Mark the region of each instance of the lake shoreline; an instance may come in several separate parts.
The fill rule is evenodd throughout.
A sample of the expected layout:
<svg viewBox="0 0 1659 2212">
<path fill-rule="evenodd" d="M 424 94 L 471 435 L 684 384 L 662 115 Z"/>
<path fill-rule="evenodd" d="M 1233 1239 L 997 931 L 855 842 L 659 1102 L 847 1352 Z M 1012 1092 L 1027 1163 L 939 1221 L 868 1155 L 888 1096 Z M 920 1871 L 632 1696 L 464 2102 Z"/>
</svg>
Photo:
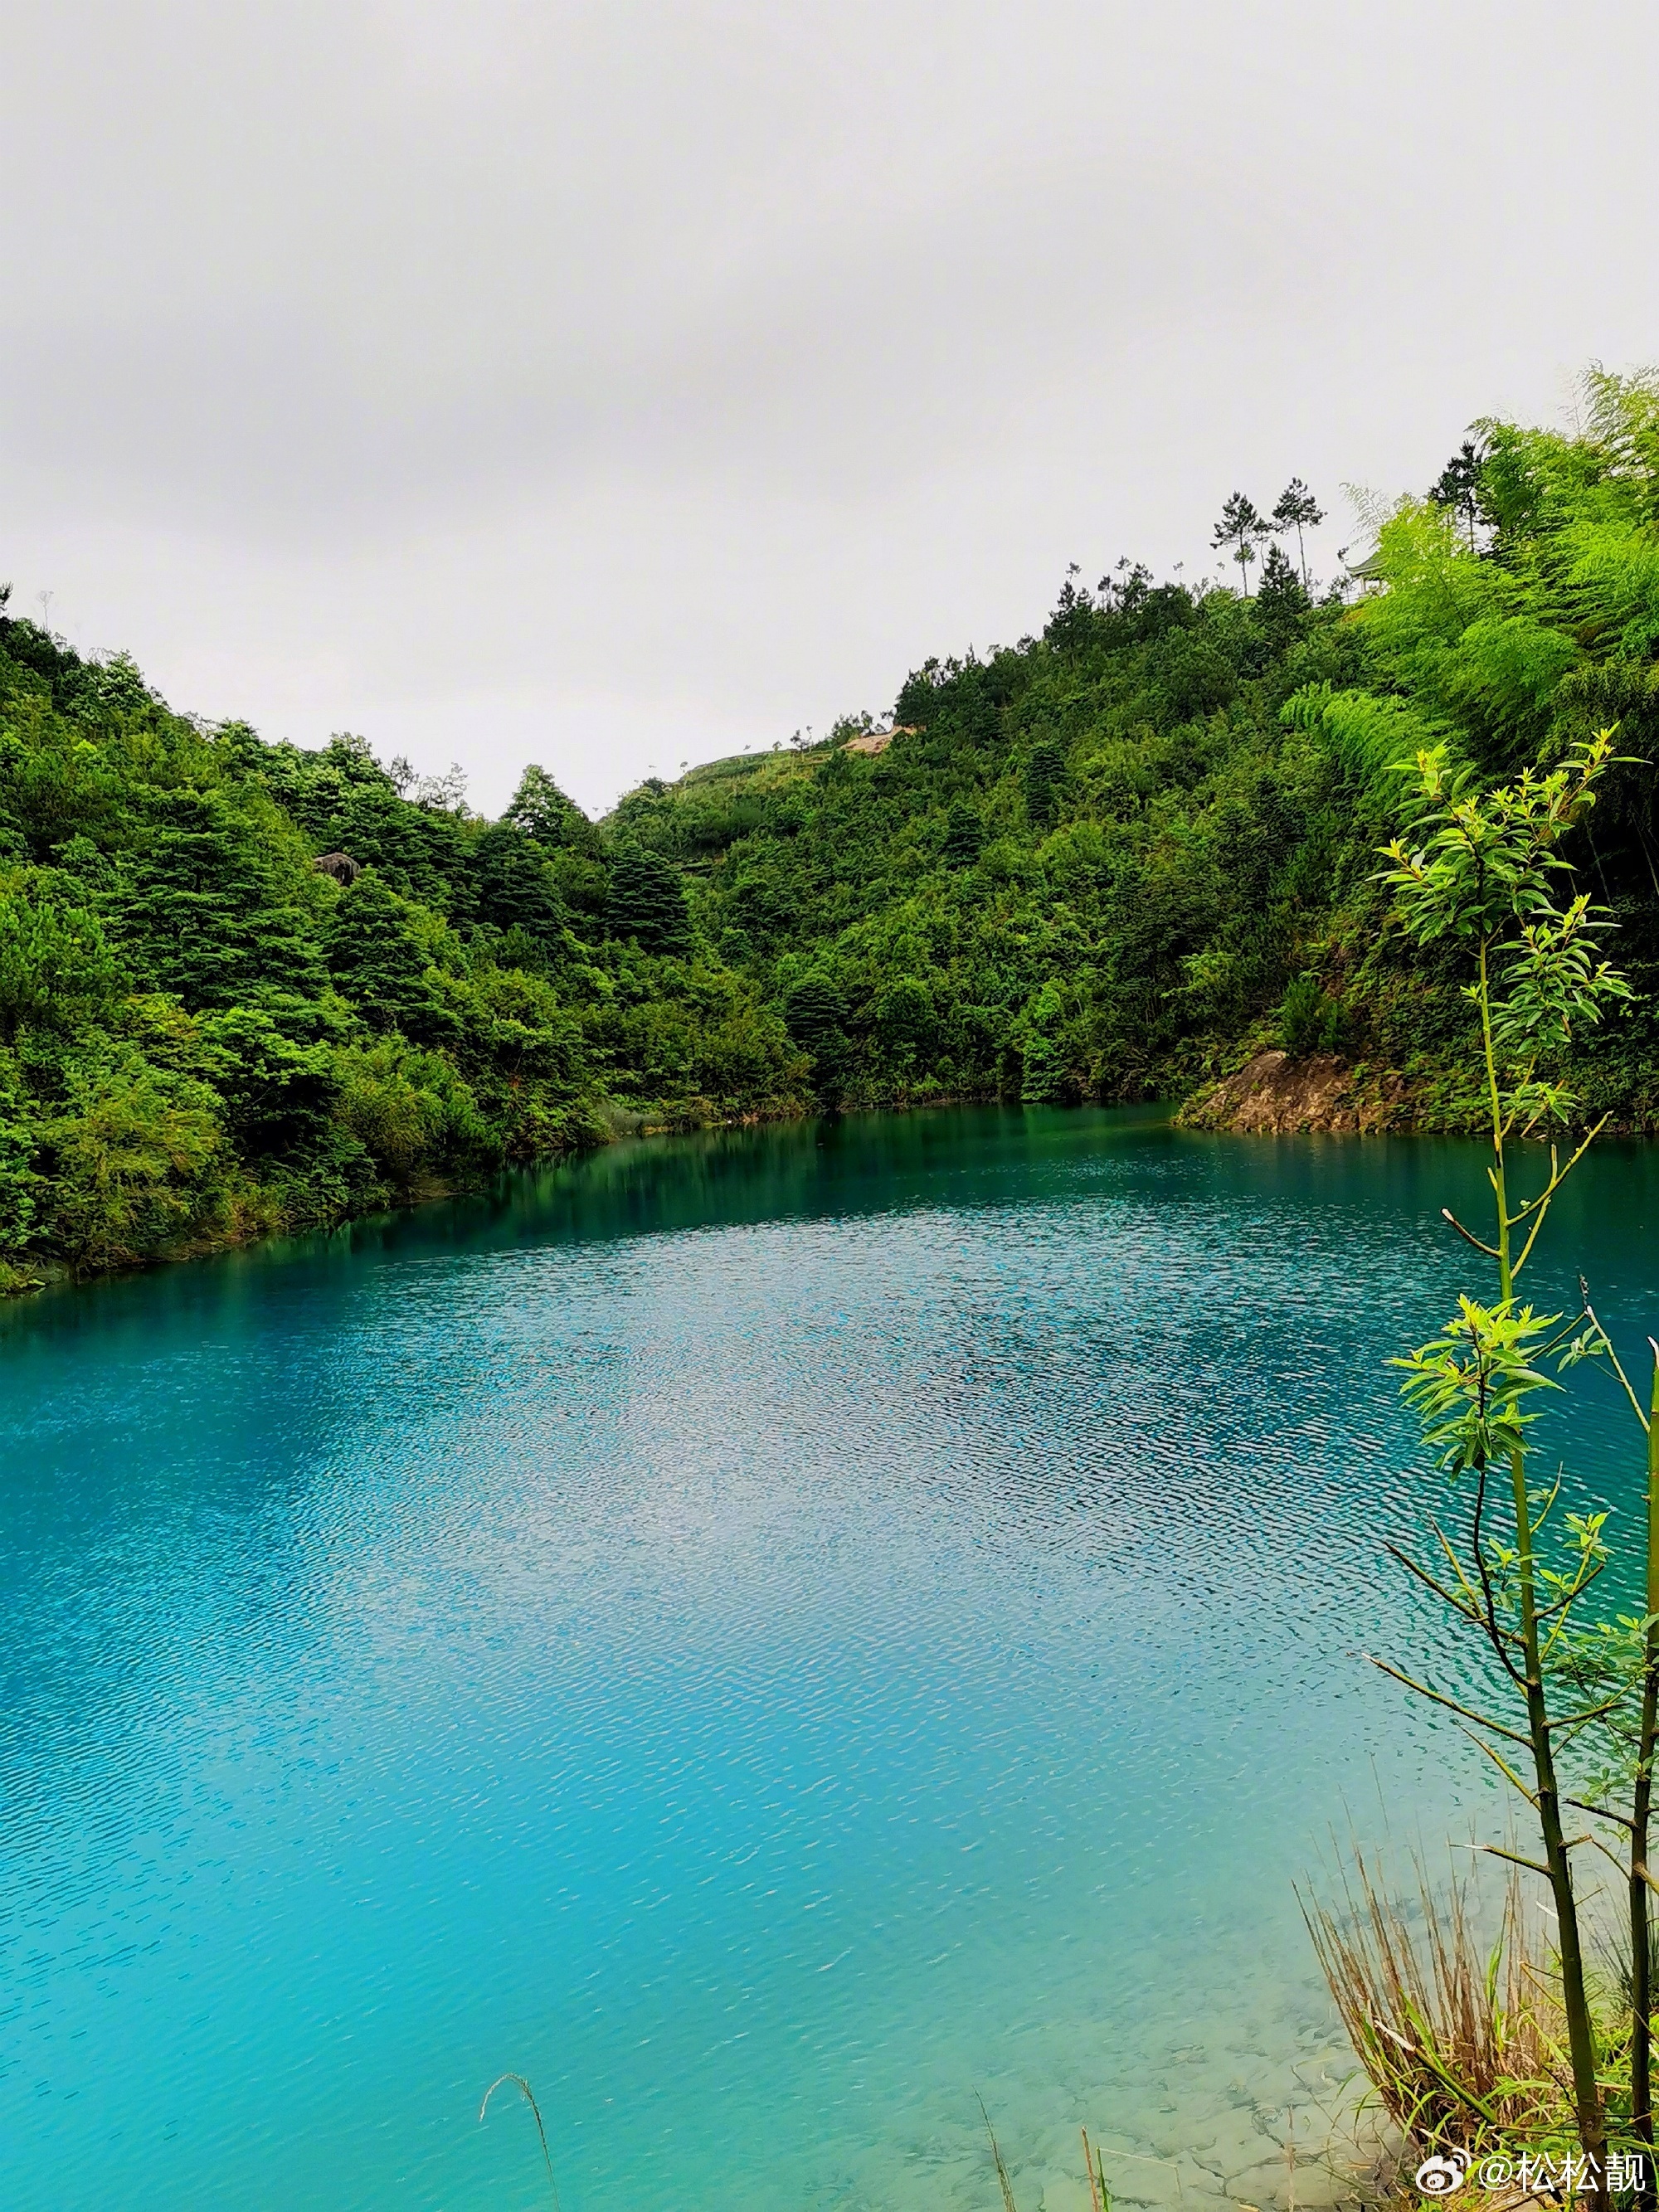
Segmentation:
<svg viewBox="0 0 1659 2212">
<path fill-rule="evenodd" d="M 241 1250 L 277 1239 L 325 1232 L 489 1193 L 500 1178 L 601 1153 L 615 1144 L 787 1127 L 813 1120 L 847 1121 L 978 1107 L 1029 1107 L 1036 1103 L 994 1093 L 965 1092 L 849 1106 L 829 1115 L 803 1108 L 724 1114 L 604 1101 L 586 1142 L 576 1138 L 477 1176 L 423 1174 L 404 1187 L 386 1188 L 373 1204 L 324 1217 L 280 1218 L 251 1206 L 238 1218 L 147 1259 L 88 1267 L 42 1255 L 0 1264 L 0 1303 L 88 1284 L 126 1279 Z M 1296 1060 L 1278 1048 L 1257 1047 L 1233 1073 L 1183 1095 L 1042 1102 L 1042 1110 L 1083 1111 L 1093 1107 L 1163 1109 L 1175 1127 L 1198 1133 L 1250 1136 L 1430 1137 L 1480 1135 L 1480 1101 L 1455 1102 L 1425 1095 L 1403 1073 L 1319 1054 Z M 1648 1140 L 1659 1132 L 1649 1122 L 1611 1121 L 1602 1132 L 1606 1138 Z"/>
</svg>

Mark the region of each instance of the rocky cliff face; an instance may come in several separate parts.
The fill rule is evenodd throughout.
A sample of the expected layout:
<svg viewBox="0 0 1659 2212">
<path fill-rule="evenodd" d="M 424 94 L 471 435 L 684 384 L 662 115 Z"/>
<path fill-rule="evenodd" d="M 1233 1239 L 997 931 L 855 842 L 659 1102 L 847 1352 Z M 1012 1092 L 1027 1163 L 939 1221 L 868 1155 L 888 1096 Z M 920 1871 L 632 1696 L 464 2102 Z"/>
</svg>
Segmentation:
<svg viewBox="0 0 1659 2212">
<path fill-rule="evenodd" d="M 1332 1054 L 1293 1059 L 1280 1048 L 1259 1051 L 1235 1073 L 1189 1100 L 1178 1118 L 1185 1127 L 1252 1133 L 1372 1133 L 1409 1126 L 1412 1119 L 1404 1079 L 1396 1074 L 1378 1075 L 1349 1066 Z"/>
</svg>

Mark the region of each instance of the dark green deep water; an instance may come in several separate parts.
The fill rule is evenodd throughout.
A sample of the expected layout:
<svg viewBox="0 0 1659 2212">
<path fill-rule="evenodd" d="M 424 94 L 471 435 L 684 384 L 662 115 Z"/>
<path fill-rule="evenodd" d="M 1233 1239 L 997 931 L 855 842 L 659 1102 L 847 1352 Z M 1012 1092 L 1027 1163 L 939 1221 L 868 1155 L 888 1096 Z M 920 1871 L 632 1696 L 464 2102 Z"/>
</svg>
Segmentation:
<svg viewBox="0 0 1659 2212">
<path fill-rule="evenodd" d="M 981 1109 L 620 1147 L 474 1201 L 13 1306 L 0 1316 L 6 1692 L 0 1705 L 0 2197 L 8 2212 L 107 2208 L 519 2208 L 548 2201 L 528 2112 L 478 2098 L 504 2067 L 526 2073 L 543 2102 L 565 2209 L 995 2203 L 972 2093 L 992 2106 L 1024 2208 L 1065 2206 L 1079 2120 L 1103 2132 L 1125 2195 L 1164 2200 L 1249 2167 L 1287 2107 L 1310 2113 L 1336 2068 L 1289 1885 L 1349 1812 L 1366 1833 L 1502 1817 L 1462 1741 L 1405 1703 L 1358 1656 L 1431 1633 L 1375 1540 L 1428 1497 L 1382 1360 L 1431 1328 L 1481 1263 L 1435 1224 L 1443 1199 L 1480 1205 L 1481 1155 L 1462 1144 L 1200 1138 L 1136 1114 Z M 1659 1319 L 1659 1153 L 1607 1148 L 1565 1199 L 1538 1273 L 1546 1296 L 1583 1264 L 1617 1325 L 1638 1336 Z M 1626 1496 L 1614 1402 L 1601 1396 L 1575 1479 Z"/>
</svg>

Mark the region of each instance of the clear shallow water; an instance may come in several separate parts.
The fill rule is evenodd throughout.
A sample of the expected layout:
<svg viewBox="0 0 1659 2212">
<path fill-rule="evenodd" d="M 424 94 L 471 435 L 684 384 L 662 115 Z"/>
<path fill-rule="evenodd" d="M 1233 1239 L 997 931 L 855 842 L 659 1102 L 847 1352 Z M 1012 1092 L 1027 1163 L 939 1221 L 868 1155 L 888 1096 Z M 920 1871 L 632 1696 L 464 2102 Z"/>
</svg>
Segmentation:
<svg viewBox="0 0 1659 2212">
<path fill-rule="evenodd" d="M 1423 1632 L 1367 1522 L 1405 1516 L 1419 1491 L 1382 1358 L 1428 1330 L 1466 1270 L 1435 1212 L 1479 1190 L 1480 1154 L 1459 1145 L 1205 1139 L 1133 1114 L 978 1110 L 617 1149 L 478 1201 L 9 1308 L 0 1319 L 0 1559 L 8 1626 L 0 1747 L 0 2200 L 8 2207 L 518 2208 L 547 2202 L 529 2113 L 479 2094 L 507 2066 L 532 2078 L 545 2113 L 565 2208 L 994 2204 L 973 2093 L 987 2097 L 1025 2212 L 1082 2203 L 1077 2122 L 1103 2133 L 1124 2195 L 1162 2202 L 1219 2185 L 1261 2202 L 1288 2110 L 1304 2141 L 1339 2070 L 1289 1885 L 1350 1808 L 1364 1831 L 1495 1814 L 1466 1752 L 1357 1656 Z M 1583 1263 L 1620 1323 L 1650 1322 L 1659 1160 L 1636 1148 L 1602 1154 L 1569 1200 L 1545 1266 Z M 1620 1495 L 1611 1408 L 1595 1481 Z"/>
</svg>

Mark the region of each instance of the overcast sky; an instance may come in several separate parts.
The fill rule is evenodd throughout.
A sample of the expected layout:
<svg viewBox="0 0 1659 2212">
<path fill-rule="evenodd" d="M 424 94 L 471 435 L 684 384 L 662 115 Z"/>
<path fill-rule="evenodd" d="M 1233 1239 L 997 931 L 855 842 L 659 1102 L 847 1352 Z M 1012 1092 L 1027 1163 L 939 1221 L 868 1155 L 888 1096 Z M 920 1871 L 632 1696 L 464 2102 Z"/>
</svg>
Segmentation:
<svg viewBox="0 0 1659 2212">
<path fill-rule="evenodd" d="M 1220 502 L 1237 487 L 1267 505 L 1299 472 L 1334 510 L 1319 561 L 1359 536 L 1341 485 L 1422 489 L 1477 414 L 1561 418 L 1577 369 L 1659 358 L 1655 112 L 1659 13 L 1650 2 L 1071 0 L 63 0 L 9 15 L 0 67 L 0 162 L 9 224 L 0 297 L 0 577 L 81 649 L 127 647 L 175 705 L 312 744 L 347 728 L 431 771 L 462 763 L 477 805 L 495 811 L 533 757 L 595 811 L 641 776 L 889 706 L 905 672 L 928 655 L 1010 641 L 1039 626 L 1072 558 L 1092 578 L 1124 553 L 1201 575 Z"/>
</svg>

